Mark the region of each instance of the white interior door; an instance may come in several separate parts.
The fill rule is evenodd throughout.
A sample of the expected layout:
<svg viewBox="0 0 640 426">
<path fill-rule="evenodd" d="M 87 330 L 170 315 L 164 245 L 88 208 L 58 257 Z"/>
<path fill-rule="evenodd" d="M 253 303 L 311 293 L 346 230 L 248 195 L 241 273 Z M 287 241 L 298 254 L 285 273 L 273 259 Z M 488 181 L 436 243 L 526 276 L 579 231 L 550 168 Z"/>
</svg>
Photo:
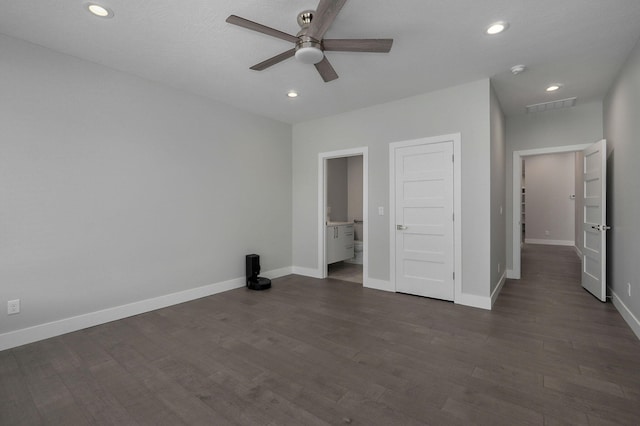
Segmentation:
<svg viewBox="0 0 640 426">
<path fill-rule="evenodd" d="M 584 150 L 583 171 L 584 196 L 583 203 L 583 239 L 582 286 L 603 302 L 606 301 L 606 233 L 609 228 L 606 224 L 606 140 L 601 140 Z"/>
<path fill-rule="evenodd" d="M 447 300 L 454 300 L 454 287 L 453 178 L 453 142 L 448 142 L 435 143 L 395 148 L 395 216 L 396 220 L 395 241 L 395 251 L 396 291 L 423 296 Z"/>
</svg>

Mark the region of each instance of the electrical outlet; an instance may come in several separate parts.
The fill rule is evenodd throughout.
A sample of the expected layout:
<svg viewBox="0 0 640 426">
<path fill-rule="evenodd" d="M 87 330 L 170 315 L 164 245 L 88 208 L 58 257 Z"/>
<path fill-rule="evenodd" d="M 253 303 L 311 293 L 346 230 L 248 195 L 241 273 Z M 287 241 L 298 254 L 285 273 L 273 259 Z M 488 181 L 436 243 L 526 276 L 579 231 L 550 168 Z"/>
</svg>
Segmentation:
<svg viewBox="0 0 640 426">
<path fill-rule="evenodd" d="M 545 236 L 549 236 L 550 235 L 550 231 L 549 230 L 545 230 Z"/>
<path fill-rule="evenodd" d="M 628 287 L 628 295 L 630 298 L 631 294 L 631 284 L 629 283 L 627 283 Z"/>
<path fill-rule="evenodd" d="M 18 314 L 20 311 L 20 299 L 16 299 L 7 302 L 7 311 L 8 315 Z"/>
</svg>

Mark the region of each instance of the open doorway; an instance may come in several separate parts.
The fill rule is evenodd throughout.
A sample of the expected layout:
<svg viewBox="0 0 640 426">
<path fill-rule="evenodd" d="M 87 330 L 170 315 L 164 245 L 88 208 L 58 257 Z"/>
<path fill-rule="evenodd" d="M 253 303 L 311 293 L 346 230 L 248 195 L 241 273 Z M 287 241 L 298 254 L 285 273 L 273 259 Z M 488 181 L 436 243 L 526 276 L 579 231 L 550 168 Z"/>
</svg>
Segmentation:
<svg viewBox="0 0 640 426">
<path fill-rule="evenodd" d="M 318 259 L 322 279 L 327 277 L 366 285 L 368 273 L 368 258 L 367 254 L 368 240 L 367 218 L 368 195 L 368 149 L 365 147 L 319 154 L 319 227 L 318 234 L 319 238 Z"/>
<path fill-rule="evenodd" d="M 327 277 L 362 284 L 363 280 L 363 210 L 363 155 L 327 159 L 326 165 L 326 205 L 326 221 L 327 231 L 325 235 L 326 245 Z"/>
<path fill-rule="evenodd" d="M 580 183 L 575 184 L 576 174 L 569 185 L 564 187 L 553 183 L 554 174 L 545 172 L 561 163 L 568 164 L 572 162 L 571 170 L 576 171 L 576 156 L 592 144 L 547 148 L 513 152 L 513 275 L 509 278 L 520 279 L 521 275 L 521 254 L 523 243 L 538 244 L 571 245 L 579 249 L 582 245 L 580 241 L 581 232 L 576 232 L 583 222 L 579 219 L 581 207 L 573 205 L 572 211 L 567 212 L 567 203 L 575 204 L 583 197 L 579 192 Z M 544 195 L 545 188 L 554 190 L 553 200 L 546 199 L 546 203 L 535 202 L 537 197 L 549 197 L 548 193 Z M 563 212 L 564 223 L 553 223 L 554 210 Z M 533 175 L 537 175 L 536 189 L 532 192 L 532 186 L 534 182 L 530 179 Z M 555 158 L 554 154 L 569 154 L 563 158 L 559 156 Z M 573 220 L 569 220 L 568 213 L 573 214 Z M 538 210 L 531 210 L 535 204 Z M 567 202 L 561 205 L 565 198 Z"/>
</svg>

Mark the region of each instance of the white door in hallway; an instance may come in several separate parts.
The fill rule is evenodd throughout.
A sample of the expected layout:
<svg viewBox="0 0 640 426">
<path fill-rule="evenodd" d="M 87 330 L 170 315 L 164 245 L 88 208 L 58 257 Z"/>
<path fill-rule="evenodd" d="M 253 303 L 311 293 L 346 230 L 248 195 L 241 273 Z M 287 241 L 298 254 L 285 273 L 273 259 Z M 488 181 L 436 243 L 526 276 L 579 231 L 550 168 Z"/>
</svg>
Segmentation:
<svg viewBox="0 0 640 426">
<path fill-rule="evenodd" d="M 447 300 L 454 300 L 454 232 L 453 201 L 454 197 L 453 174 L 453 142 L 443 142 L 395 148 L 395 216 L 396 220 L 395 237 L 395 275 L 396 291 L 404 293 Z"/>
<path fill-rule="evenodd" d="M 601 301 L 606 302 L 606 233 L 609 228 L 606 223 L 606 140 L 601 140 L 583 151 L 584 156 L 583 165 L 583 184 L 584 188 L 583 211 L 583 223 L 582 230 L 583 234 L 582 261 L 582 286 Z"/>
</svg>

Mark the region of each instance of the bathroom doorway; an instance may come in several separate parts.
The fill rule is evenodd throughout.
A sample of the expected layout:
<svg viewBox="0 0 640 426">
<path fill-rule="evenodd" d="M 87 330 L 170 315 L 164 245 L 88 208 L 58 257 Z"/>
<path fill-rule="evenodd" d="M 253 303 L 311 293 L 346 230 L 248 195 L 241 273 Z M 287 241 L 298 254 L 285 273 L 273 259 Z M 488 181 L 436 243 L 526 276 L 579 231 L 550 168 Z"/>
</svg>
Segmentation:
<svg viewBox="0 0 640 426">
<path fill-rule="evenodd" d="M 367 148 L 356 149 L 320 154 L 319 178 L 322 188 L 319 188 L 321 214 L 319 236 L 319 259 L 322 278 L 331 278 L 365 285 L 367 274 L 367 219 L 366 215 L 367 197 Z"/>
</svg>

